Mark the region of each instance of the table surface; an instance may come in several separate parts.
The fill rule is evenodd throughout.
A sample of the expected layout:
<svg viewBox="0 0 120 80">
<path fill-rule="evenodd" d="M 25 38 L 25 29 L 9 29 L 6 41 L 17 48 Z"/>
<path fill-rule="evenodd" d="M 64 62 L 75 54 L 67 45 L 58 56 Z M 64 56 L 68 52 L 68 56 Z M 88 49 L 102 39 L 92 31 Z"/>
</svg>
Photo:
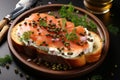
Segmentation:
<svg viewBox="0 0 120 80">
<path fill-rule="evenodd" d="M 119 48 L 120 42 L 120 20 L 119 22 L 120 16 L 120 1 L 118 0 L 114 0 L 113 3 L 113 5 L 110 11 L 110 12 L 107 13 L 103 15 L 96 15 L 105 25 L 108 28 L 109 25 L 113 25 L 115 27 L 119 29 L 119 30 L 118 34 L 114 34 L 111 32 L 109 32 L 110 36 L 110 45 L 108 53 L 104 61 L 98 68 L 87 74 L 83 76 L 79 77 L 78 77 L 72 80 L 78 80 L 76 79 L 83 80 L 95 80 L 91 78 L 97 76 L 101 76 L 103 78 L 99 80 L 120 80 L 120 52 Z M 29 72 L 27 72 L 23 69 L 14 61 L 13 61 L 9 69 L 7 69 L 4 67 L 0 66 L 1 73 L 0 74 L 0 80 L 26 80 L 26 76 L 29 76 L 30 78 L 30 80 L 40 80 L 35 77 L 30 75 Z M 14 9 L 15 5 L 19 0 L 0 0 L 0 19 L 1 19 L 6 15 L 12 11 Z M 50 3 L 50 2 L 55 3 L 60 3 L 67 4 L 71 2 L 72 2 L 72 4 L 79 7 L 84 8 L 84 6 L 82 0 L 38 0 L 38 2 L 33 6 L 44 5 Z M 6 36 L 0 45 L 0 57 L 2 57 L 6 55 L 7 54 L 11 55 L 9 50 L 8 48 Z M 20 74 L 17 74 L 13 71 L 17 68 L 19 71 L 19 72 L 23 74 L 23 77 L 20 77 Z M 44 80 L 48 80 L 50 79 L 46 79 Z M 96 80 L 98 79 L 94 79 Z"/>
</svg>

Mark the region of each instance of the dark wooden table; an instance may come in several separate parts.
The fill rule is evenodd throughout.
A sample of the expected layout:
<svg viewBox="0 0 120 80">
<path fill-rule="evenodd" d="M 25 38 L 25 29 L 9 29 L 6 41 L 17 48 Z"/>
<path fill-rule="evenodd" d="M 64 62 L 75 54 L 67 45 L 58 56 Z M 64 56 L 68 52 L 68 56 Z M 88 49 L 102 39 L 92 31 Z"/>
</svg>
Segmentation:
<svg viewBox="0 0 120 80">
<path fill-rule="evenodd" d="M 114 27 L 119 29 L 119 32 L 116 34 L 112 34 L 114 33 L 109 30 L 109 31 L 110 37 L 110 46 L 107 57 L 106 58 L 103 63 L 99 67 L 88 74 L 84 75 L 84 76 L 73 79 L 74 80 L 98 80 L 98 79 L 93 79 L 91 78 L 100 77 L 103 79 L 99 79 L 99 80 L 120 80 L 120 47 L 119 49 L 120 43 L 120 1 L 118 0 L 114 0 L 113 3 L 113 7 L 112 5 L 111 11 L 103 15 L 96 15 L 105 25 L 108 29 L 109 29 L 108 27 L 109 25 L 113 25 Z M 33 76 L 20 67 L 19 66 L 15 61 L 13 61 L 9 69 L 7 69 L 4 67 L 0 66 L 0 80 L 26 80 L 26 76 L 28 77 L 29 75 L 30 79 L 27 80 L 29 80 L 42 80 L 42 79 L 38 79 L 34 76 Z M 12 11 L 14 9 L 15 5 L 19 0 L 0 0 L 0 19 L 1 19 L 6 15 Z M 72 4 L 79 7 L 84 8 L 83 2 L 82 1 L 84 0 L 38 0 L 38 1 L 34 6 L 34 7 L 40 5 L 44 5 L 52 2 L 53 3 L 60 3 L 67 4 L 71 2 L 72 2 Z M 11 55 L 9 50 L 8 48 L 7 41 L 6 36 L 0 45 L 0 57 L 4 57 L 7 54 Z M 16 67 L 19 71 L 19 74 L 16 74 L 15 71 Z M 51 80 L 49 79 L 43 79 L 45 80 Z M 23 76 L 20 76 L 20 74 L 22 75 L 23 73 Z"/>
</svg>

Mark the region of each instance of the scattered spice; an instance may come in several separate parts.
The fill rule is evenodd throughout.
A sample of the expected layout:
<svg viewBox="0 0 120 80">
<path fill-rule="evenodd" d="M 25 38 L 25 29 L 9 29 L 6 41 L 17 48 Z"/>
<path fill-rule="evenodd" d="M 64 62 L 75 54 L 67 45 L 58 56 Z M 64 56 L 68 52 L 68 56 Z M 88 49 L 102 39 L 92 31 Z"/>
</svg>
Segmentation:
<svg viewBox="0 0 120 80">
<path fill-rule="evenodd" d="M 16 68 L 15 67 L 14 71 L 17 75 L 19 72 L 20 71 Z"/>
<path fill-rule="evenodd" d="M 0 75 L 1 73 L 1 68 L 0 70 Z"/>
<path fill-rule="evenodd" d="M 20 77 L 24 77 L 23 76 L 22 72 L 19 73 Z"/>
<path fill-rule="evenodd" d="M 6 69 L 9 69 L 9 67 L 10 69 L 9 64 L 7 64 L 5 65 Z"/>
</svg>

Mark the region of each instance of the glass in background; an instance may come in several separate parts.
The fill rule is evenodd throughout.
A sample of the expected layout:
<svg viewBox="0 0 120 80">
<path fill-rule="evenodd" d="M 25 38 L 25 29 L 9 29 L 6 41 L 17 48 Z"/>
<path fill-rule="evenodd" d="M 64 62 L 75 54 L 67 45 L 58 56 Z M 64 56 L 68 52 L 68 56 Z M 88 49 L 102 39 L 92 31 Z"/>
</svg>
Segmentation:
<svg viewBox="0 0 120 80">
<path fill-rule="evenodd" d="M 92 13 L 97 14 L 103 14 L 109 12 L 109 11 L 112 6 L 112 1 L 114 0 L 84 0 L 84 5 L 86 9 Z"/>
</svg>

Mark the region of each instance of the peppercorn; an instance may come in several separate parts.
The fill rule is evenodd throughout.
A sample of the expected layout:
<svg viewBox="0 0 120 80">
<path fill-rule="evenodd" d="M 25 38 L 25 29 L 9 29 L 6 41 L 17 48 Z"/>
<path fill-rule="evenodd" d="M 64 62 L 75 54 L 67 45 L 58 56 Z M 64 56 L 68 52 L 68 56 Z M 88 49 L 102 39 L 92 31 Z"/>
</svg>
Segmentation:
<svg viewBox="0 0 120 80">
<path fill-rule="evenodd" d="M 25 25 L 27 25 L 27 22 L 24 22 Z"/>
<path fill-rule="evenodd" d="M 14 71 L 17 75 L 19 72 L 20 71 L 16 68 L 15 67 Z"/>
<path fill-rule="evenodd" d="M 50 23 L 52 23 L 52 20 L 49 20 Z"/>
<path fill-rule="evenodd" d="M 21 72 L 19 73 L 20 77 L 23 77 L 23 74 Z"/>
<path fill-rule="evenodd" d="M 9 64 L 7 64 L 5 65 L 6 69 L 9 69 Z"/>
<path fill-rule="evenodd" d="M 66 42 L 63 44 L 67 47 L 70 46 L 70 43 Z"/>
<path fill-rule="evenodd" d="M 0 75 L 1 73 L 1 68 L 0 70 Z"/>
<path fill-rule="evenodd" d="M 39 35 L 41 35 L 40 31 L 38 34 Z"/>
<path fill-rule="evenodd" d="M 29 23 L 29 26 L 31 26 L 31 23 Z"/>
<path fill-rule="evenodd" d="M 69 55 L 73 55 L 73 52 L 68 52 L 67 54 Z"/>
<path fill-rule="evenodd" d="M 22 26 L 22 24 L 19 24 L 19 26 Z"/>
</svg>

